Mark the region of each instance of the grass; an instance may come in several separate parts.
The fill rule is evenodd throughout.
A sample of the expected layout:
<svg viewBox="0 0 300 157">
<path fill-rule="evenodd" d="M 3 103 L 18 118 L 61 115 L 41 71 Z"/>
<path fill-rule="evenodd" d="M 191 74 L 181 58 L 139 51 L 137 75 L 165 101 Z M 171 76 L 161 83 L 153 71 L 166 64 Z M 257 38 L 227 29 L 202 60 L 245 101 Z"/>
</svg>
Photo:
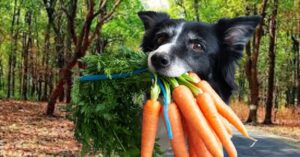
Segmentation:
<svg viewBox="0 0 300 157">
<path fill-rule="evenodd" d="M 263 122 L 265 114 L 265 107 L 263 106 L 259 106 L 258 111 L 258 124 L 256 125 L 251 125 L 246 126 L 251 130 L 257 130 L 265 132 L 269 134 L 271 133 L 272 134 L 281 136 L 293 139 L 299 142 L 296 143 L 300 143 L 300 113 L 298 112 L 299 108 L 287 107 L 283 107 L 276 109 L 273 110 L 273 117 L 272 119 L 273 123 L 272 125 L 268 125 L 260 124 Z M 237 101 L 233 101 L 232 103 L 231 101 L 231 106 L 236 113 L 242 120 L 242 121 L 246 121 L 247 118 L 249 113 L 249 109 L 247 105 L 245 103 Z"/>
</svg>

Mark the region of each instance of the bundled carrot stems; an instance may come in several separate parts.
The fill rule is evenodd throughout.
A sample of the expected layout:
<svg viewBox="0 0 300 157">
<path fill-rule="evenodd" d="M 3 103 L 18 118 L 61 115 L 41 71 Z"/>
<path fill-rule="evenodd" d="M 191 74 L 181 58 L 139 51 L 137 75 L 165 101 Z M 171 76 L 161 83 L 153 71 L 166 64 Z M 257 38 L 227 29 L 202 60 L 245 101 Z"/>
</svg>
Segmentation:
<svg viewBox="0 0 300 157">
<path fill-rule="evenodd" d="M 171 145 L 175 156 L 186 157 L 223 157 L 223 146 L 230 157 L 237 157 L 237 152 L 234 145 L 231 140 L 232 134 L 231 124 L 246 137 L 254 141 L 257 141 L 250 136 L 240 120 L 230 107 L 226 104 L 206 81 L 202 80 L 194 73 L 187 73 L 175 78 L 159 77 L 154 73 L 152 88 L 151 86 L 151 99 L 146 102 L 143 113 L 142 135 L 141 156 L 144 157 L 151 157 L 152 155 L 155 141 L 159 118 L 162 113 L 164 119 Z M 163 98 L 163 107 L 158 100 L 159 93 L 162 92 Z"/>
</svg>

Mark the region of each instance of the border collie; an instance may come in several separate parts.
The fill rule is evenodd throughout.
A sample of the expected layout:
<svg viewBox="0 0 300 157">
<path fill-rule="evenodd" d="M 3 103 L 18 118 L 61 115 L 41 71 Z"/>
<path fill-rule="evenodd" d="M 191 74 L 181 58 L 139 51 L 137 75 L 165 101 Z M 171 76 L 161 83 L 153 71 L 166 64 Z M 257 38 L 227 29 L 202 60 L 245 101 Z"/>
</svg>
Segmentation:
<svg viewBox="0 0 300 157">
<path fill-rule="evenodd" d="M 211 24 L 200 22 L 187 21 L 183 19 L 171 19 L 168 14 L 159 12 L 145 11 L 137 13 L 144 24 L 145 32 L 141 46 L 144 52 L 149 53 L 148 61 L 148 65 L 151 70 L 165 76 L 174 77 L 178 76 L 189 71 L 197 72 L 201 79 L 207 80 L 227 104 L 232 93 L 237 87 L 234 80 L 235 70 L 235 66 L 237 62 L 242 56 L 243 49 L 254 32 L 257 25 L 261 21 L 261 16 L 248 16 L 229 19 L 220 19 L 218 22 Z"/>
</svg>

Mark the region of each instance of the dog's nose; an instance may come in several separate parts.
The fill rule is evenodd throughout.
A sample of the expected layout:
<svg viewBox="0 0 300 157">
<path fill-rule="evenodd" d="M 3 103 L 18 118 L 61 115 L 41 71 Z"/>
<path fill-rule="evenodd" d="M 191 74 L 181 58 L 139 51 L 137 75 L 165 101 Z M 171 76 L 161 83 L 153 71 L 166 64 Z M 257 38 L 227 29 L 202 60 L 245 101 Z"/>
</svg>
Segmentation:
<svg viewBox="0 0 300 157">
<path fill-rule="evenodd" d="M 155 54 L 151 57 L 151 61 L 153 65 L 157 68 L 163 68 L 169 66 L 170 62 L 170 57 L 168 55 L 164 54 Z"/>
</svg>

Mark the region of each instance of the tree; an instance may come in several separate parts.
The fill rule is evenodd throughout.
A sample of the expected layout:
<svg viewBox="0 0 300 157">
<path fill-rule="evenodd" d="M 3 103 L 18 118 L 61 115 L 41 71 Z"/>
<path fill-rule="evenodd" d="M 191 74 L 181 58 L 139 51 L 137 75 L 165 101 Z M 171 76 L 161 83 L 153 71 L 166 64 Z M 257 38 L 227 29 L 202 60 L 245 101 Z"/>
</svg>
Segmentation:
<svg viewBox="0 0 300 157">
<path fill-rule="evenodd" d="M 63 91 L 63 86 L 66 82 L 66 80 L 70 79 L 72 74 L 71 70 L 76 64 L 79 58 L 84 56 L 91 43 L 99 33 L 104 23 L 111 19 L 113 14 L 115 10 L 119 5 L 121 1 L 119 0 L 114 1 L 113 6 L 109 12 L 107 9 L 108 2 L 104 0 L 99 3 L 97 12 L 94 10 L 95 6 L 95 0 L 87 0 L 86 5 L 87 13 L 80 33 L 76 35 L 76 26 L 74 22 L 76 17 L 76 10 L 73 14 L 66 11 L 65 13 L 67 14 L 69 24 L 68 29 L 70 31 L 74 45 L 74 52 L 72 57 L 62 69 L 61 67 L 59 74 L 60 78 L 49 99 L 46 113 L 49 115 L 53 115 L 56 101 Z M 94 21 L 98 16 L 98 19 L 95 25 L 95 29 L 91 31 L 91 26 Z M 47 0 L 44 0 L 46 9 L 49 8 L 48 2 L 45 2 Z M 72 7 L 77 8 L 77 0 L 73 2 L 74 6 Z"/>
<path fill-rule="evenodd" d="M 278 5 L 278 0 L 274 0 L 274 4 L 272 14 L 270 18 L 269 27 L 270 32 L 269 33 L 269 39 L 270 37 L 269 46 L 269 60 L 268 85 L 267 98 L 265 114 L 264 124 L 272 124 L 272 110 L 273 106 L 274 88 L 274 81 L 275 61 L 276 53 L 275 55 L 276 47 L 276 36 L 277 26 L 277 22 L 276 17 L 277 19 Z"/>
<path fill-rule="evenodd" d="M 260 44 L 263 30 L 264 20 L 266 15 L 266 11 L 268 0 L 263 0 L 261 13 L 262 19 L 258 26 L 257 30 L 254 37 L 253 47 L 253 51 L 250 56 L 247 60 L 247 68 L 246 68 L 248 76 L 247 76 L 249 84 L 250 92 L 250 112 L 248 117 L 247 122 L 256 123 L 257 121 L 257 109 L 259 101 L 259 91 L 258 74 L 257 65 L 260 47 Z"/>
<path fill-rule="evenodd" d="M 15 73 L 16 63 L 17 43 L 19 35 L 19 33 L 18 29 L 15 28 L 18 27 L 19 23 L 20 15 L 20 10 L 23 3 L 23 0 L 19 3 L 18 4 L 18 0 L 15 0 L 14 2 L 14 6 L 12 20 L 10 30 L 10 34 L 12 42 L 11 43 L 11 47 L 9 55 L 8 69 L 7 82 L 7 98 L 9 98 L 12 96 L 14 96 L 15 86 Z"/>
<path fill-rule="evenodd" d="M 299 45 L 299 40 L 296 39 L 296 37 L 292 36 L 293 45 L 292 50 L 294 52 L 296 57 L 295 56 L 296 60 L 295 58 L 296 69 L 295 74 L 296 72 L 297 85 L 298 83 L 297 90 L 297 105 L 300 106 L 300 54 L 299 47 L 300 43 Z"/>
</svg>

